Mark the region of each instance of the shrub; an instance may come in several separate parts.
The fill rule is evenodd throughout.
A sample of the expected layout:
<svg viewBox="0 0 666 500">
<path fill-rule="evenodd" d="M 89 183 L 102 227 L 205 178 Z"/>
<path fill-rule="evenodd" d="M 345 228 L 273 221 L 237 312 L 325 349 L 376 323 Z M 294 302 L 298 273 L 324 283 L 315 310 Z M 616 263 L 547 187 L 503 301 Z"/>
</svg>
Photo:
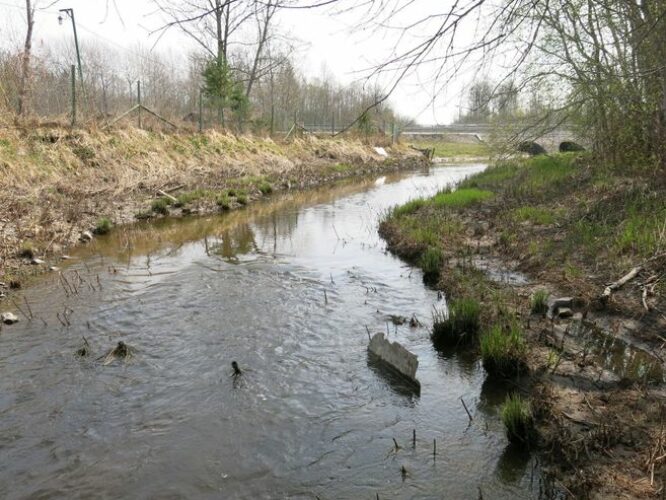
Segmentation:
<svg viewBox="0 0 666 500">
<path fill-rule="evenodd" d="M 94 229 L 94 233 L 98 235 L 108 234 L 112 228 L 112 223 L 109 219 L 104 217 L 98 220 L 96 225 Z"/>
<path fill-rule="evenodd" d="M 248 202 L 247 195 L 243 193 L 239 193 L 236 198 L 236 201 L 241 205 L 247 205 Z"/>
<path fill-rule="evenodd" d="M 511 443 L 523 446 L 528 446 L 533 442 L 535 435 L 533 420 L 530 404 L 518 395 L 510 394 L 506 399 L 501 408 L 501 418 L 504 425 L 507 437 Z"/>
<path fill-rule="evenodd" d="M 441 310 L 435 311 L 433 319 L 433 325 L 432 338 L 437 344 L 453 346 L 458 345 L 468 345 L 472 343 L 477 339 L 480 326 L 480 318 L 481 306 L 475 299 L 458 299 L 450 302 L 447 313 Z"/>
<path fill-rule="evenodd" d="M 545 314 L 548 310 L 548 305 L 549 293 L 545 290 L 541 289 L 536 291 L 531 297 L 531 312 L 534 314 Z"/>
<path fill-rule="evenodd" d="M 526 346 L 523 333 L 517 323 L 513 323 L 506 332 L 500 324 L 495 324 L 481 336 L 480 343 L 481 355 L 484 369 L 490 374 L 505 376 L 517 375 L 526 371 L 527 367 L 525 362 Z"/>
</svg>

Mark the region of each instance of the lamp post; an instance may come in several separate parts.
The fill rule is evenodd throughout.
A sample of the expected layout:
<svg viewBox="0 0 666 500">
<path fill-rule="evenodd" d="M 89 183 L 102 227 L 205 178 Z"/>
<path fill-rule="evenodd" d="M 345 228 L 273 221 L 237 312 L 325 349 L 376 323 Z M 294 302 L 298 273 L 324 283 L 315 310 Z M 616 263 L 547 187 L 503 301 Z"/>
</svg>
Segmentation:
<svg viewBox="0 0 666 500">
<path fill-rule="evenodd" d="M 79 78 L 80 78 L 82 87 L 83 87 L 83 78 L 81 61 L 79 45 L 78 38 L 73 9 L 69 8 L 62 9 L 58 11 L 70 17 L 72 24 L 73 31 L 76 50 L 77 57 Z M 63 16 L 59 14 L 58 21 L 62 25 L 63 20 Z"/>
</svg>

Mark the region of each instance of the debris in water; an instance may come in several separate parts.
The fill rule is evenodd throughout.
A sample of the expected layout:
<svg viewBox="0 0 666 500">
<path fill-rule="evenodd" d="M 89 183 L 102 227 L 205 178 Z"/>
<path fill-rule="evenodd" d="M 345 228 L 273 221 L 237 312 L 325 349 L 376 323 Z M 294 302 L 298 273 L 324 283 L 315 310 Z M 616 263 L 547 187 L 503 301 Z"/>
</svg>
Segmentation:
<svg viewBox="0 0 666 500">
<path fill-rule="evenodd" d="M 418 366 L 418 358 L 397 342 L 391 342 L 385 338 L 383 333 L 375 333 L 369 344 L 368 349 L 374 355 L 414 383 L 421 385 L 416 378 L 416 373 Z"/>
<path fill-rule="evenodd" d="M 84 357 L 88 356 L 90 353 L 90 347 L 88 342 L 86 338 L 82 337 L 84 344 L 83 346 L 79 348 L 76 352 L 77 356 Z"/>
<path fill-rule="evenodd" d="M 404 465 L 402 465 L 401 468 L 401 474 L 403 482 L 407 477 L 408 475 L 408 472 Z"/>
<path fill-rule="evenodd" d="M 237 362 L 233 360 L 231 364 L 233 369 L 233 373 L 232 375 L 234 378 L 242 375 L 242 371 L 241 371 Z"/>
<path fill-rule="evenodd" d="M 388 315 L 389 320 L 395 325 L 398 326 L 405 324 L 408 321 L 406 317 L 398 315 Z"/>
<path fill-rule="evenodd" d="M 117 359 L 129 359 L 132 355 L 130 347 L 126 345 L 123 341 L 119 341 L 116 347 L 108 352 L 105 356 L 101 356 L 104 358 L 103 365 L 107 365 L 111 363 Z"/>
<path fill-rule="evenodd" d="M 0 318 L 3 324 L 11 325 L 18 322 L 19 318 L 14 314 L 10 312 L 5 312 L 0 315 Z"/>
<path fill-rule="evenodd" d="M 416 328 L 421 326 L 421 323 L 417 318 L 415 314 L 413 314 L 409 322 L 410 329 L 411 328 Z"/>
</svg>

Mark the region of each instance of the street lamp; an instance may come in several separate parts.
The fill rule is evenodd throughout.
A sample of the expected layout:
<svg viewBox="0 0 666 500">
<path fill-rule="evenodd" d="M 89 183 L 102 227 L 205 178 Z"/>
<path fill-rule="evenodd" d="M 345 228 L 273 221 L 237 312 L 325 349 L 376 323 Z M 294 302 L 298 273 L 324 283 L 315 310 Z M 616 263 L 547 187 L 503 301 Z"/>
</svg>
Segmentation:
<svg viewBox="0 0 666 500">
<path fill-rule="evenodd" d="M 81 60 L 78 39 L 73 9 L 69 8 L 65 8 L 63 9 L 59 9 L 60 13 L 64 13 L 66 15 L 71 19 L 74 37 L 77 57 L 78 67 L 78 71 L 82 87 L 83 85 L 83 80 Z M 60 14 L 58 17 L 59 24 L 62 25 L 64 19 L 62 14 Z"/>
</svg>

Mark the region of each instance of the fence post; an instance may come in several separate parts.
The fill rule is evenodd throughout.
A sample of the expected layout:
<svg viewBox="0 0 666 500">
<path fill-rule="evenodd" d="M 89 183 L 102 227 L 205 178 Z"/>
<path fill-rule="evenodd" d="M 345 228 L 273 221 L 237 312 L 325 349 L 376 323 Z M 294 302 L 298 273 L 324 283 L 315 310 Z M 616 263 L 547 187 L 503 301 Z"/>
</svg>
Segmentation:
<svg viewBox="0 0 666 500">
<path fill-rule="evenodd" d="M 203 129 L 203 114 L 202 116 L 203 110 L 203 92 L 200 88 L 199 97 L 199 133 L 201 133 Z"/>
<path fill-rule="evenodd" d="M 137 107 L 138 115 L 138 126 L 141 130 L 142 126 L 142 118 L 141 114 L 142 108 L 141 110 L 142 105 L 141 100 L 141 87 L 140 80 L 137 80 L 137 89 L 138 109 Z"/>
<path fill-rule="evenodd" d="M 76 81 L 75 66 L 71 64 L 71 123 L 72 129 L 76 124 Z"/>
</svg>

